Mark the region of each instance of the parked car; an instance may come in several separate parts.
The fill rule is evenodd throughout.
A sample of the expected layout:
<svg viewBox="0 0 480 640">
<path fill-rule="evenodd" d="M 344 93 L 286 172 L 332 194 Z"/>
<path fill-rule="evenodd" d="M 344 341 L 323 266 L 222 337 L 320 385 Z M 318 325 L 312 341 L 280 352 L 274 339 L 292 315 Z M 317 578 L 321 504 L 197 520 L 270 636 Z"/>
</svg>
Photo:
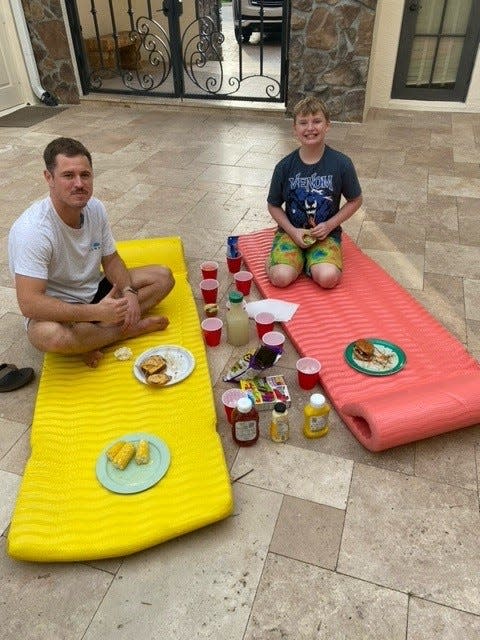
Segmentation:
<svg viewBox="0 0 480 640">
<path fill-rule="evenodd" d="M 284 0 L 232 0 L 235 36 L 238 43 L 247 42 L 253 32 L 269 33 L 281 31 L 283 18 L 283 6 Z"/>
</svg>

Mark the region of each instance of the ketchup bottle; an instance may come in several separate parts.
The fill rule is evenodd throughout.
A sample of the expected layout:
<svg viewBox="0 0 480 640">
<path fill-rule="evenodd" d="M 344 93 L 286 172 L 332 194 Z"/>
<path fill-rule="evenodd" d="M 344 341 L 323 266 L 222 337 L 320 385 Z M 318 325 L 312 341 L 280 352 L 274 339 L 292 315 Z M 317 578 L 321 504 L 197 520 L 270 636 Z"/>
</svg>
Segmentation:
<svg viewBox="0 0 480 640">
<path fill-rule="evenodd" d="M 239 399 L 232 413 L 232 437 L 236 444 L 240 446 L 250 446 L 256 443 L 259 437 L 259 416 L 257 411 L 253 404 L 253 402 L 249 397 L 245 397 Z"/>
</svg>

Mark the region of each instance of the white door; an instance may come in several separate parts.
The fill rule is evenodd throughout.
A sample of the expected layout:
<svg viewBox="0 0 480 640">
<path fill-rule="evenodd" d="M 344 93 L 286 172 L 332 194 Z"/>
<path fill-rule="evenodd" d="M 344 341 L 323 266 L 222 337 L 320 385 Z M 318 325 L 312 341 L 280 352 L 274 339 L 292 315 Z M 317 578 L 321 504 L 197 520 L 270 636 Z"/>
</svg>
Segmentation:
<svg viewBox="0 0 480 640">
<path fill-rule="evenodd" d="M 21 87 L 17 75 L 17 65 L 12 54 L 12 50 L 16 43 L 12 41 L 11 32 L 7 33 L 5 7 L 0 9 L 0 111 L 11 108 L 24 103 Z"/>
</svg>

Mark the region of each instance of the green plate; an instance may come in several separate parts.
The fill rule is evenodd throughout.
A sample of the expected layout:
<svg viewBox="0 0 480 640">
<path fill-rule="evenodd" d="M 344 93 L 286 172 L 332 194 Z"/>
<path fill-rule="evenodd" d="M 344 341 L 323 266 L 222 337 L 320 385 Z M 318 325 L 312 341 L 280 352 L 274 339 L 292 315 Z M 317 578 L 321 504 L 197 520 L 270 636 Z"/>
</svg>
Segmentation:
<svg viewBox="0 0 480 640">
<path fill-rule="evenodd" d="M 406 356 L 403 350 L 393 343 L 377 338 L 365 338 L 370 342 L 374 344 L 375 352 L 388 357 L 384 364 L 378 361 L 366 362 L 355 358 L 353 351 L 355 342 L 350 343 L 346 348 L 344 353 L 347 363 L 356 370 L 362 373 L 373 376 L 387 376 L 398 372 L 405 366 L 406 360 Z"/>
<path fill-rule="evenodd" d="M 105 447 L 97 460 L 96 467 L 97 478 L 103 486 L 113 492 L 123 494 L 131 494 L 141 492 L 155 485 L 166 473 L 170 464 L 170 452 L 165 442 L 155 436 L 143 433 L 133 433 L 121 437 L 110 443 Z M 144 465 L 137 465 L 133 457 L 124 470 L 117 469 L 107 457 L 106 453 L 112 445 L 121 440 L 137 443 L 141 439 L 148 441 L 150 445 L 150 462 Z"/>
</svg>

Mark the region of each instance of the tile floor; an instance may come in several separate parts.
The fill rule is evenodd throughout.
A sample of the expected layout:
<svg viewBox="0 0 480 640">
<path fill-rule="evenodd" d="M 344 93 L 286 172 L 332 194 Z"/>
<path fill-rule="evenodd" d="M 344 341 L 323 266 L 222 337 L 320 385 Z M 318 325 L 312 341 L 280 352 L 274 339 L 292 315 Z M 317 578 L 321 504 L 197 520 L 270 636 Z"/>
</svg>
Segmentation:
<svg viewBox="0 0 480 640">
<path fill-rule="evenodd" d="M 300 434 L 301 410 L 308 395 L 296 386 L 294 368 L 296 353 L 290 344 L 278 368 L 289 379 L 294 399 L 291 411 L 292 437 L 286 446 L 273 445 L 264 435 L 252 450 L 238 449 L 232 442 L 220 402 L 222 373 L 240 352 L 224 344 L 208 353 L 218 412 L 218 425 L 233 480 L 254 469 L 234 484 L 235 513 L 227 520 L 130 557 L 78 564 L 38 565 L 13 561 L 3 552 L 0 557 L 0 638 L 7 640 L 183 639 L 210 638 L 221 640 L 458 640 L 480 638 L 479 425 L 377 454 L 364 450 L 334 414 L 328 437 L 310 442 Z M 220 260 L 223 303 L 231 282 L 224 265 L 226 235 L 260 229 L 271 224 L 264 202 L 273 164 L 294 146 L 290 122 L 277 112 L 91 102 L 76 106 L 28 130 L 0 128 L 0 239 L 1 361 L 34 366 L 39 373 L 42 357 L 27 344 L 7 267 L 6 238 L 11 223 L 32 200 L 45 194 L 40 152 L 58 134 L 79 137 L 94 153 L 97 195 L 105 201 L 117 239 L 179 233 L 183 237 L 194 292 L 198 290 L 199 264 L 204 258 Z M 364 192 L 364 207 L 344 226 L 360 246 L 398 280 L 478 358 L 480 348 L 480 115 L 372 111 L 364 124 L 333 124 L 328 141 L 355 159 Z M 29 449 L 29 431 L 35 399 L 36 384 L 0 397 L 0 542 L 5 547 L 9 521 Z"/>
</svg>

